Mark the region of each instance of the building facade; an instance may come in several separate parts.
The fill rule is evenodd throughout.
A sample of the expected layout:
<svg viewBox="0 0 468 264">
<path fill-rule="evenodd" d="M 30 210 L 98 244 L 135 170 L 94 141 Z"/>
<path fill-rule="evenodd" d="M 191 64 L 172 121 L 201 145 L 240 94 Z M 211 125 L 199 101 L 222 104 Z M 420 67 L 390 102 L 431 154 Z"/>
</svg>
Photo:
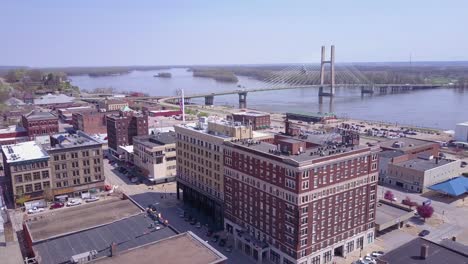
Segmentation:
<svg viewBox="0 0 468 264">
<path fill-rule="evenodd" d="M 28 135 L 31 140 L 37 136 L 50 135 L 57 133 L 59 129 L 58 122 L 58 118 L 49 112 L 36 111 L 31 112 L 28 114 L 22 116 L 22 125 L 26 130 Z"/>
<path fill-rule="evenodd" d="M 177 193 L 179 199 L 179 189 L 183 189 L 183 199 L 196 205 L 204 209 L 213 219 L 218 228 L 223 228 L 223 205 L 224 197 L 223 156 L 224 142 L 228 141 L 235 138 L 252 138 L 253 134 L 251 127 L 244 126 L 237 123 L 225 121 L 208 121 L 195 124 L 179 125 L 175 126 L 175 131 L 177 135 L 176 145 L 177 153 Z"/>
<path fill-rule="evenodd" d="M 106 120 L 106 115 L 119 113 L 115 111 L 109 112 L 90 112 L 72 113 L 72 123 L 75 130 L 80 130 L 88 134 L 106 134 L 107 132 Z"/>
<path fill-rule="evenodd" d="M 89 138 L 82 137 L 76 134 L 58 134 L 51 136 L 50 145 L 46 150 L 50 156 L 51 181 L 54 196 L 78 197 L 85 193 L 92 193 L 104 188 L 104 181 L 105 179 L 103 165 L 103 155 L 102 144 Z"/>
<path fill-rule="evenodd" d="M 232 114 L 232 119 L 236 122 L 240 122 L 245 125 L 251 125 L 254 130 L 258 130 L 262 129 L 269 128 L 271 123 L 270 120 L 270 114 L 253 111 L 248 111 L 244 112 L 240 112 Z"/>
<path fill-rule="evenodd" d="M 9 190 L 5 190 L 7 195 L 8 195 L 17 202 L 22 197 L 23 202 L 33 200 L 44 198 L 44 189 L 51 189 L 51 177 L 49 163 L 49 156 L 34 140 L 13 145 L 8 145 L 2 146 L 2 152 L 5 175 L 9 182 Z"/>
<path fill-rule="evenodd" d="M 106 121 L 108 140 L 108 144 L 110 152 L 115 156 L 118 146 L 125 146 L 133 144 L 133 137 L 137 136 L 141 136 L 148 135 L 148 117 L 130 109 L 131 108 L 125 107 L 116 114 L 106 116 Z"/>
<path fill-rule="evenodd" d="M 133 159 L 134 165 L 138 167 L 149 181 L 156 183 L 160 183 L 174 181 L 176 177 L 176 136 L 175 132 L 168 132 L 164 133 L 158 133 L 153 135 L 133 137 L 133 152 L 134 150 Z"/>
<path fill-rule="evenodd" d="M 334 255 L 345 256 L 350 252 L 361 249 L 374 241 L 374 224 L 376 208 L 378 161 L 377 154 L 378 148 L 359 146 L 352 146 L 336 143 L 306 148 L 306 142 L 292 139 L 281 139 L 272 144 L 257 141 L 237 140 L 226 142 L 224 148 L 225 229 L 234 237 L 235 247 L 251 257 L 259 263 L 266 259 L 276 264 L 288 264 L 292 263 L 313 264 L 332 263 Z"/>
<path fill-rule="evenodd" d="M 122 108 L 129 107 L 129 106 L 128 102 L 122 100 L 112 99 L 106 99 L 98 102 L 98 108 L 99 110 L 104 112 L 109 111 L 118 111 L 122 109 Z"/>
<path fill-rule="evenodd" d="M 455 135 L 455 140 L 461 142 L 468 142 L 468 122 L 463 122 L 465 123 L 460 123 L 456 124 Z"/>
<path fill-rule="evenodd" d="M 422 193 L 428 191 L 427 188 L 433 185 L 456 177 L 460 175 L 462 171 L 461 162 L 460 160 L 443 159 L 438 157 L 427 156 L 395 163 L 390 163 L 388 166 L 388 171 L 385 178 L 382 179 L 384 183 L 396 186 L 412 192 L 417 192 Z"/>
</svg>

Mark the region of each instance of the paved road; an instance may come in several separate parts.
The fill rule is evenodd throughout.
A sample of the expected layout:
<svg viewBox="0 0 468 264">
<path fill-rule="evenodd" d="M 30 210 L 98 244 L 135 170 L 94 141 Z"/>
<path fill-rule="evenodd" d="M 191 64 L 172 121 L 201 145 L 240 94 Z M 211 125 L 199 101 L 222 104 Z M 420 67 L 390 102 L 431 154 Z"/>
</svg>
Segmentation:
<svg viewBox="0 0 468 264">
<path fill-rule="evenodd" d="M 207 227 L 198 228 L 194 225 L 191 225 L 180 216 L 181 212 L 185 211 L 195 217 L 204 225 L 210 225 L 211 221 L 204 214 L 176 199 L 176 183 L 168 183 L 163 185 L 149 186 L 142 184 L 136 184 L 130 183 L 127 177 L 118 172 L 115 167 L 110 165 L 105 159 L 104 171 L 106 176 L 106 184 L 117 185 L 119 189 L 132 197 L 141 207 L 146 207 L 150 204 L 155 204 L 158 209 L 162 213 L 162 217 L 167 219 L 172 226 L 176 228 L 179 232 L 192 231 L 200 237 L 208 242 L 209 244 L 228 257 L 227 263 L 247 263 L 256 263 L 245 255 L 238 251 L 227 252 L 225 247 L 221 247 L 216 243 L 212 242 L 210 237 L 206 237 Z M 232 244 L 233 239 L 228 239 L 228 244 Z"/>
</svg>

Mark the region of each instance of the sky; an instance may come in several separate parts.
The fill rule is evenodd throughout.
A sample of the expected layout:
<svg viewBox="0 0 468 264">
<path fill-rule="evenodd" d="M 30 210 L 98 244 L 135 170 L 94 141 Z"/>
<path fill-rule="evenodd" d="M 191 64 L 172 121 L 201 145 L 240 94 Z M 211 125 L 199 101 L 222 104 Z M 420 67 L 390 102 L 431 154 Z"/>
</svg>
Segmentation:
<svg viewBox="0 0 468 264">
<path fill-rule="evenodd" d="M 174 65 L 299 63 L 319 63 L 321 45 L 336 45 L 336 62 L 363 62 L 408 61 L 411 55 L 413 61 L 468 61 L 468 1 L 464 0 L 303 0 L 231 0 L 199 0 L 195 1 L 169 0 L 0 0 L 0 65 L 8 65 L 37 67 L 66 66 Z"/>
</svg>

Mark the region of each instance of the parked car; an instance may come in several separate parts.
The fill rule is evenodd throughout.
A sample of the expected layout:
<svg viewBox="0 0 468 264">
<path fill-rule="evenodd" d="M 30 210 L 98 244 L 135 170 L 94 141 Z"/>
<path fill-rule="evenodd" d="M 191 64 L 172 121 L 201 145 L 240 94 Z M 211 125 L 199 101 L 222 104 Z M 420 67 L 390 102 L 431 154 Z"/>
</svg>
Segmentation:
<svg viewBox="0 0 468 264">
<path fill-rule="evenodd" d="M 94 202 L 99 200 L 99 197 L 96 197 L 92 196 L 94 197 L 90 197 L 86 199 L 85 198 L 85 202 L 89 203 L 90 202 Z"/>
<path fill-rule="evenodd" d="M 422 237 L 426 236 L 430 234 L 430 231 L 428 230 L 422 230 L 419 234 L 420 237 Z"/>
<path fill-rule="evenodd" d="M 42 212 L 44 211 L 44 208 L 32 207 L 34 208 L 32 208 L 28 210 L 28 214 L 32 214 Z"/>
<path fill-rule="evenodd" d="M 197 222 L 196 224 L 196 228 L 201 228 L 202 226 L 200 222 Z"/>
<path fill-rule="evenodd" d="M 156 224 L 155 227 L 156 230 L 160 230 L 162 228 L 160 224 Z"/>
<path fill-rule="evenodd" d="M 52 209 L 56 209 L 64 207 L 64 204 L 60 202 L 56 202 L 54 203 L 50 206 L 51 211 Z"/>
<path fill-rule="evenodd" d="M 377 258 L 385 254 L 384 253 L 383 251 L 373 251 L 371 254 L 372 257 Z"/>
<path fill-rule="evenodd" d="M 134 177 L 129 180 L 133 183 L 137 183 L 138 182 L 138 178 L 136 177 Z"/>
<path fill-rule="evenodd" d="M 216 242 L 214 243 L 218 242 L 219 238 L 220 238 L 218 234 L 215 234 L 212 239 L 212 242 Z"/>
<path fill-rule="evenodd" d="M 81 201 L 76 199 L 72 199 L 68 201 L 66 205 L 68 206 L 66 207 L 76 206 L 81 204 Z"/>
<path fill-rule="evenodd" d="M 198 224 L 196 223 L 198 222 L 196 218 L 193 218 L 191 222 L 189 223 L 192 225 Z"/>
<path fill-rule="evenodd" d="M 206 234 L 209 238 L 210 237 L 213 235 L 213 230 L 209 229 Z"/>
</svg>

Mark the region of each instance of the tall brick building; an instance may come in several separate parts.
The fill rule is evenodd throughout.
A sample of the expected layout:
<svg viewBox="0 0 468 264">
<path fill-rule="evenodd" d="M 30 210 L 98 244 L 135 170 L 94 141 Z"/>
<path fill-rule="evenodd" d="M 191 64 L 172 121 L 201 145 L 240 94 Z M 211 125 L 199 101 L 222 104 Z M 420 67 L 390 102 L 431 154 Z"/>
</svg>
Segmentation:
<svg viewBox="0 0 468 264">
<path fill-rule="evenodd" d="M 234 237 L 236 249 L 240 250 L 260 263 L 265 259 L 278 264 L 302 263 L 315 264 L 331 263 L 334 256 L 345 256 L 350 252 L 360 249 L 374 241 L 374 224 L 376 207 L 378 163 L 377 147 L 361 146 L 350 144 L 350 139 L 345 139 L 341 142 L 332 142 L 317 144 L 293 137 L 285 138 L 277 137 L 274 144 L 249 140 L 232 140 L 224 143 L 224 177 L 225 229 Z"/>
<path fill-rule="evenodd" d="M 109 149 L 114 155 L 117 151 L 118 146 L 133 145 L 133 137 L 138 136 L 148 135 L 148 116 L 139 113 L 125 106 L 118 114 L 114 114 L 106 116 L 106 120 L 108 139 L 108 143 Z"/>
<path fill-rule="evenodd" d="M 254 111 L 247 111 L 243 112 L 233 113 L 232 116 L 233 121 L 240 122 L 245 125 L 251 125 L 254 130 L 258 130 L 268 128 L 270 127 L 270 115 L 271 114 Z"/>
<path fill-rule="evenodd" d="M 22 116 L 22 124 L 24 128 L 25 128 L 30 139 L 34 139 L 36 136 L 51 135 L 58 132 L 59 128 L 58 123 L 58 117 L 53 115 L 49 112 L 44 112 L 36 110 Z"/>
<path fill-rule="evenodd" d="M 107 133 L 107 128 L 106 123 L 107 119 L 106 116 L 112 114 L 117 114 L 119 111 L 113 111 L 109 112 L 90 112 L 72 113 L 72 123 L 75 130 L 80 130 L 88 134 L 103 134 Z"/>
</svg>

